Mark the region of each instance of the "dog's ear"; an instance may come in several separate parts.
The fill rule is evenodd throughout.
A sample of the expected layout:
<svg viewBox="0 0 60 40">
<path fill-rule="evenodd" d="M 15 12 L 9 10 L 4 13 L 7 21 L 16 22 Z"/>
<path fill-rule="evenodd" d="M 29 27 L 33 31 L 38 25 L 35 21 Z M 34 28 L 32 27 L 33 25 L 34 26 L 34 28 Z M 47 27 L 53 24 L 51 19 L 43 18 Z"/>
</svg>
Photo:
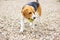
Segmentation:
<svg viewBox="0 0 60 40">
<path fill-rule="evenodd" d="M 27 9 L 22 9 L 21 13 L 24 13 L 25 11 L 25 13 L 29 10 Z"/>
<path fill-rule="evenodd" d="M 40 16 L 41 16 L 41 12 L 42 12 L 40 5 L 37 10 L 37 11 L 39 15 Z"/>
<path fill-rule="evenodd" d="M 22 9 L 21 13 L 25 16 L 26 16 L 28 9 L 24 9 L 26 8 Z"/>
<path fill-rule="evenodd" d="M 22 13 L 25 18 L 27 18 L 28 14 L 27 16 L 27 10 L 29 9 L 25 9 L 21 12 L 24 12 Z"/>
</svg>

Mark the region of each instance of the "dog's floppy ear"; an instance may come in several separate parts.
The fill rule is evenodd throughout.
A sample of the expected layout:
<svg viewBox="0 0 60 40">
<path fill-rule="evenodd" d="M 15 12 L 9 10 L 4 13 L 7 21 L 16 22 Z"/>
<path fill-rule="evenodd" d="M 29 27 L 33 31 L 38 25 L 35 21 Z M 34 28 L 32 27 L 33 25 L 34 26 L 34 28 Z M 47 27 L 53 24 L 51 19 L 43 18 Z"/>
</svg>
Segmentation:
<svg viewBox="0 0 60 40">
<path fill-rule="evenodd" d="M 24 12 L 26 13 L 28 9 L 22 9 L 21 13 L 25 13 Z"/>
<path fill-rule="evenodd" d="M 26 15 L 26 14 L 28 10 L 29 9 L 24 8 L 24 10 L 23 8 L 21 12 L 25 17 Z"/>
<path fill-rule="evenodd" d="M 41 15 L 41 9 L 40 4 L 37 10 L 37 11 L 40 17 Z"/>
</svg>

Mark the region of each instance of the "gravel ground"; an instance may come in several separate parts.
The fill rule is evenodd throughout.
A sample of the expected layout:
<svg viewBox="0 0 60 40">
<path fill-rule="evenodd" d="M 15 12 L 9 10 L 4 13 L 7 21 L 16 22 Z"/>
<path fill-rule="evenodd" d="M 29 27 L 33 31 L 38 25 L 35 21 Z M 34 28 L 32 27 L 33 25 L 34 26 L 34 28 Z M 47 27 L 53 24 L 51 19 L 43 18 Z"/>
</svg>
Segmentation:
<svg viewBox="0 0 60 40">
<path fill-rule="evenodd" d="M 27 3 L 29 2 L 32 1 L 32 0 L 25 0 L 25 1 L 24 0 L 0 0 L 0 40 L 60 40 L 60 3 L 55 0 L 39 0 L 40 3 L 42 8 L 42 16 L 40 17 L 40 19 L 39 19 L 39 17 L 38 17 L 38 20 L 37 20 L 34 22 L 36 24 L 35 28 L 33 29 L 31 27 L 30 28 L 28 23 L 25 23 L 25 26 L 26 27 L 23 33 L 19 33 L 19 29 L 20 29 L 20 14 L 22 13 L 20 12 L 23 5 L 26 3 Z M 34 1 L 34 0 L 33 0 Z M 40 20 L 40 21 L 39 20 Z"/>
</svg>

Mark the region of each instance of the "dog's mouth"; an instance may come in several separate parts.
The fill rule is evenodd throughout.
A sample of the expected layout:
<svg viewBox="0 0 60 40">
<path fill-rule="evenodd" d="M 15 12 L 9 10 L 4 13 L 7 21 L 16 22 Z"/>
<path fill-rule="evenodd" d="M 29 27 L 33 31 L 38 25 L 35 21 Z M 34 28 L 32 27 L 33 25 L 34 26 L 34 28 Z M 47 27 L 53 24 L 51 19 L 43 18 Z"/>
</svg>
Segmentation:
<svg viewBox="0 0 60 40">
<path fill-rule="evenodd" d="M 35 20 L 30 18 L 28 19 L 31 23 L 32 22 Z"/>
</svg>

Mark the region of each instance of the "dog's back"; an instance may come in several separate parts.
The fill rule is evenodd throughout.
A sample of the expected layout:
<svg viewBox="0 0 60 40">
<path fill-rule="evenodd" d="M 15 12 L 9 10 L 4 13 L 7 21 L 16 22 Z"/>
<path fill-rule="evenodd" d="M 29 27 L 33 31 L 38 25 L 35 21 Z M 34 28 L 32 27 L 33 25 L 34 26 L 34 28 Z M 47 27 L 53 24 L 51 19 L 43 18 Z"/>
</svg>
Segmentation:
<svg viewBox="0 0 60 40">
<path fill-rule="evenodd" d="M 37 2 L 31 2 L 26 5 L 28 5 L 34 7 L 35 11 L 36 11 L 39 5 L 39 3 Z"/>
</svg>

